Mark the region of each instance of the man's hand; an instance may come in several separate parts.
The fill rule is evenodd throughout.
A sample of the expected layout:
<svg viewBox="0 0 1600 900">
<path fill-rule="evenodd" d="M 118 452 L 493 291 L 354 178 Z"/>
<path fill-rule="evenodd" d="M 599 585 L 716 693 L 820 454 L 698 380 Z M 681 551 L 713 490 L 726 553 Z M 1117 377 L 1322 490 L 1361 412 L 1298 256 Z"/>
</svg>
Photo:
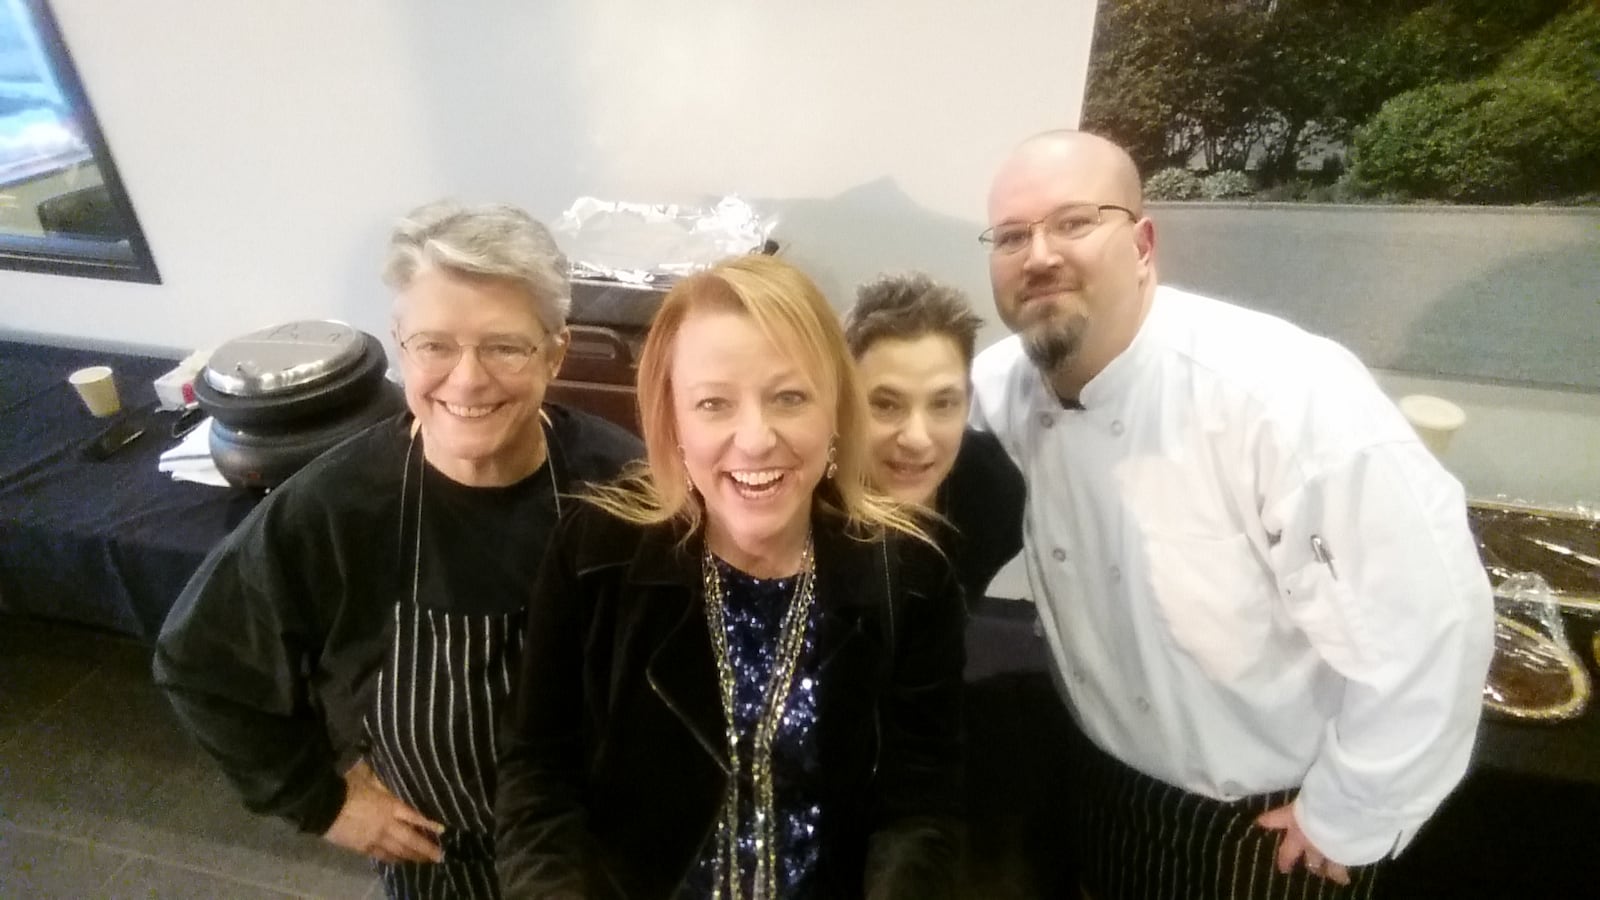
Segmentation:
<svg viewBox="0 0 1600 900">
<path fill-rule="evenodd" d="M 1299 859 L 1303 856 L 1306 869 L 1313 874 L 1330 880 L 1341 885 L 1350 885 L 1350 876 L 1347 867 L 1326 858 L 1308 839 L 1293 816 L 1291 803 L 1269 810 L 1258 817 L 1255 824 L 1264 828 L 1283 832 L 1276 856 L 1277 870 L 1285 874 L 1290 873 Z"/>
<path fill-rule="evenodd" d="M 445 827 L 429 819 L 394 796 L 380 781 L 364 759 L 343 775 L 347 786 L 346 799 L 336 819 L 323 835 L 326 841 L 383 862 L 440 862 L 443 856 L 436 837 Z"/>
</svg>

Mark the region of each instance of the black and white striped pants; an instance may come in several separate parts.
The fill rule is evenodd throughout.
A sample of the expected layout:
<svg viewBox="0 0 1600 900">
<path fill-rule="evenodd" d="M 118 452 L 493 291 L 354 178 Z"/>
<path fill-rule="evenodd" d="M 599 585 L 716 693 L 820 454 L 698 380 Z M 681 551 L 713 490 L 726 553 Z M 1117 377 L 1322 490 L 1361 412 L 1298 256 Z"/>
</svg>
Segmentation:
<svg viewBox="0 0 1600 900">
<path fill-rule="evenodd" d="M 1262 812 L 1289 803 L 1297 791 L 1287 790 L 1225 802 L 1190 793 L 1134 770 L 1100 750 L 1074 728 L 1070 758 L 1074 770 L 1069 789 L 1071 826 L 1083 890 L 1094 900 L 1370 900 L 1385 863 L 1350 869 L 1352 884 L 1346 887 L 1306 871 L 1302 861 L 1287 875 L 1277 872 L 1276 854 L 1281 834 L 1253 824 Z"/>
</svg>

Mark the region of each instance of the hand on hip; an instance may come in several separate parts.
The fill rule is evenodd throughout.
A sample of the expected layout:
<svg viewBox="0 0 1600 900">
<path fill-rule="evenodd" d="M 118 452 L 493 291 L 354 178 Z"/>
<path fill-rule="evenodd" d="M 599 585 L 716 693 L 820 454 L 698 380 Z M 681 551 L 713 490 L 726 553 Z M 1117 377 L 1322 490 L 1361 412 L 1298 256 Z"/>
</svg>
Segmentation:
<svg viewBox="0 0 1600 900">
<path fill-rule="evenodd" d="M 322 837 L 329 842 L 383 862 L 441 862 L 443 857 L 437 838 L 444 828 L 399 799 L 385 787 L 364 759 L 345 773 L 346 799 L 337 817 Z"/>
</svg>

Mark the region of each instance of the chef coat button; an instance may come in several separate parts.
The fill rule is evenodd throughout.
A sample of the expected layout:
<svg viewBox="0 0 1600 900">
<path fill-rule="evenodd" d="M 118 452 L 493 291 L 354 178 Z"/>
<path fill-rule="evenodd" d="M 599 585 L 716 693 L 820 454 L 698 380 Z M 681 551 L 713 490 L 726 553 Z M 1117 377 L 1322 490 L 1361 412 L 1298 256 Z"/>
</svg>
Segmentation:
<svg viewBox="0 0 1600 900">
<path fill-rule="evenodd" d="M 1150 703 L 1145 697 L 1141 696 L 1135 698 L 1135 707 L 1142 713 L 1148 713 L 1150 710 Z"/>
<path fill-rule="evenodd" d="M 1114 436 L 1121 436 L 1124 431 L 1124 424 L 1119 420 L 1114 420 L 1111 424 L 1110 428 L 1111 432 Z"/>
<path fill-rule="evenodd" d="M 1052 550 L 1052 557 L 1059 562 L 1064 562 L 1067 558 L 1067 554 L 1064 549 L 1058 547 Z"/>
<path fill-rule="evenodd" d="M 1043 427 L 1048 428 L 1052 427 L 1054 423 L 1054 417 L 1048 413 L 1042 413 L 1039 418 L 1040 423 Z"/>
<path fill-rule="evenodd" d="M 1119 567 L 1115 565 L 1112 565 L 1109 570 L 1109 578 L 1114 583 L 1120 583 L 1122 577 L 1122 573 Z"/>
</svg>

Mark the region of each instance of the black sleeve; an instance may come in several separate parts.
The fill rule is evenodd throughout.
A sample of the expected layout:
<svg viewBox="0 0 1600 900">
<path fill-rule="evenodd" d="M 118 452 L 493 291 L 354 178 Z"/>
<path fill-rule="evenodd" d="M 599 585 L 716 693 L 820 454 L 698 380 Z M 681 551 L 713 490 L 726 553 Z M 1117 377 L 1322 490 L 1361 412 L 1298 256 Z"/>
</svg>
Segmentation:
<svg viewBox="0 0 1600 900">
<path fill-rule="evenodd" d="M 951 556 L 958 568 L 957 575 L 966 590 L 970 604 L 982 600 L 989 584 L 1001 568 L 1021 551 L 1023 546 L 1023 516 L 1026 498 L 1026 487 L 1023 477 L 994 434 L 967 429 L 957 461 L 948 480 L 949 500 L 945 515 L 956 532 L 948 546 L 953 548 Z"/>
<path fill-rule="evenodd" d="M 572 476 L 578 481 L 597 483 L 608 481 L 619 475 L 628 464 L 643 459 L 644 447 L 639 438 L 616 424 L 591 414 L 552 404 L 547 407 L 563 451 L 567 454 Z"/>
<path fill-rule="evenodd" d="M 930 549 L 907 543 L 900 548 L 911 553 L 899 568 L 902 578 L 916 571 L 922 589 L 898 588 L 891 601 L 893 666 L 882 706 L 883 748 L 874 801 L 877 822 L 869 842 L 866 885 L 868 900 L 925 900 L 950 896 L 960 855 L 964 773 L 962 713 L 965 615 L 961 591 L 946 562 Z"/>
<path fill-rule="evenodd" d="M 497 872 L 505 898 L 583 898 L 591 895 L 586 875 L 592 857 L 584 805 L 583 660 L 587 614 L 594 598 L 586 597 L 572 567 L 575 547 L 582 535 L 581 518 L 588 511 L 581 509 L 563 518 L 537 579 L 528 612 L 526 636 L 509 712 L 502 720 L 495 805 Z"/>
<path fill-rule="evenodd" d="M 153 658 L 154 680 L 166 693 L 184 726 L 217 762 L 251 811 L 285 817 L 304 831 L 322 834 L 343 806 L 345 787 L 324 725 L 310 702 L 305 670 L 318 649 L 304 609 L 308 591 L 338 593 L 343 581 L 311 548 L 327 536 L 312 532 L 311 524 L 285 522 L 289 497 L 274 496 L 257 508 L 227 539 L 210 553 L 177 600 L 160 633 Z"/>
<path fill-rule="evenodd" d="M 993 534 L 988 560 L 997 570 L 1023 550 L 1023 517 L 1026 499 L 1026 485 L 1025 480 L 996 437 L 990 433 L 978 432 L 980 443 L 989 462 L 985 468 L 990 474 L 989 482 L 994 513 Z"/>
</svg>

